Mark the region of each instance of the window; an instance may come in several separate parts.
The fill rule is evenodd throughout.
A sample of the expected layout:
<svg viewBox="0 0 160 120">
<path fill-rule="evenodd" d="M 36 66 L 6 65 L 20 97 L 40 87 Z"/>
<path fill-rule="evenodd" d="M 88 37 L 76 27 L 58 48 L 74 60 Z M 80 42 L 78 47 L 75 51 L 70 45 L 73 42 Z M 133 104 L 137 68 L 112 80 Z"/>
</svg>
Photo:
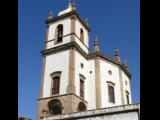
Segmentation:
<svg viewBox="0 0 160 120">
<path fill-rule="evenodd" d="M 51 91 L 51 95 L 58 94 L 59 94 L 60 84 L 60 80 L 61 72 L 59 71 L 55 71 L 57 72 L 51 73 L 52 82 Z"/>
<path fill-rule="evenodd" d="M 115 83 L 111 82 L 112 81 L 107 81 L 108 87 L 108 98 L 109 102 L 114 103 L 115 103 L 115 92 L 114 94 Z"/>
<path fill-rule="evenodd" d="M 58 43 L 62 42 L 63 34 L 63 25 L 61 24 L 57 26 L 56 35 L 56 43 Z"/>
<path fill-rule="evenodd" d="M 108 72 L 109 75 L 112 75 L 112 71 L 110 69 Z"/>
<path fill-rule="evenodd" d="M 127 85 L 127 81 L 125 81 L 126 86 Z"/>
<path fill-rule="evenodd" d="M 126 91 L 126 98 L 127 104 L 131 104 L 129 102 L 129 93 L 130 92 Z"/>
<path fill-rule="evenodd" d="M 83 43 L 84 41 L 84 35 L 82 27 L 80 30 L 80 39 Z"/>
<path fill-rule="evenodd" d="M 57 76 L 53 78 L 53 85 L 52 90 L 52 94 L 58 94 L 59 92 L 59 88 L 60 78 L 61 77 Z"/>
<path fill-rule="evenodd" d="M 80 97 L 84 98 L 84 97 L 85 85 L 84 87 L 85 83 L 85 77 L 84 76 L 80 74 Z"/>
<path fill-rule="evenodd" d="M 108 90 L 109 98 L 109 102 L 114 103 L 115 103 L 114 88 L 115 87 L 109 86 L 108 85 Z"/>
<path fill-rule="evenodd" d="M 84 66 L 82 62 L 81 64 L 81 68 L 84 68 Z"/>
<path fill-rule="evenodd" d="M 80 95 L 83 99 L 84 97 L 84 81 L 82 80 L 80 80 Z"/>
</svg>

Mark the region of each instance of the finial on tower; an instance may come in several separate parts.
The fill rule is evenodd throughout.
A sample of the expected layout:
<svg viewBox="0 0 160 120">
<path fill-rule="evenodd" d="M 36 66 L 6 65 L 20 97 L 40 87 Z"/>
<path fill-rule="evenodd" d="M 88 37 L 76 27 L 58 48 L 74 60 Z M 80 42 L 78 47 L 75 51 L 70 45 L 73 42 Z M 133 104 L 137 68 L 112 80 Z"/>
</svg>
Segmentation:
<svg viewBox="0 0 160 120">
<path fill-rule="evenodd" d="M 86 17 L 85 20 L 84 20 L 87 25 L 90 25 L 88 23 L 88 19 Z"/>
<path fill-rule="evenodd" d="M 75 6 L 75 2 L 74 4 L 72 0 L 68 0 L 68 8 L 71 8 L 72 10 L 76 10 Z"/>
<path fill-rule="evenodd" d="M 51 10 L 50 9 L 48 16 L 48 20 L 53 18 L 53 14 Z"/>
<path fill-rule="evenodd" d="M 96 52 L 100 51 L 98 39 L 97 35 L 95 38 L 94 45 L 94 52 Z"/>
<path fill-rule="evenodd" d="M 118 63 L 121 63 L 119 52 L 118 48 L 115 49 L 114 57 L 114 61 Z"/>
<path fill-rule="evenodd" d="M 125 70 L 128 70 L 128 64 L 126 60 L 125 60 L 123 65 L 125 65 L 123 66 L 127 69 Z"/>
</svg>

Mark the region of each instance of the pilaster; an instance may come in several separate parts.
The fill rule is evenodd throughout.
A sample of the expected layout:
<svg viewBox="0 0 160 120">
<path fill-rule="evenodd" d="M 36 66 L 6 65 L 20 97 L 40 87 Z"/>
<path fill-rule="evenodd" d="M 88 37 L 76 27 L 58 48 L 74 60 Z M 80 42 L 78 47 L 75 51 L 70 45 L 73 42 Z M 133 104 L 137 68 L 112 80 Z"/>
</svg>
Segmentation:
<svg viewBox="0 0 160 120">
<path fill-rule="evenodd" d="M 95 59 L 95 80 L 96 90 L 95 94 L 96 92 L 96 106 L 97 110 L 99 108 L 101 108 L 101 90 L 100 85 L 101 87 L 100 83 L 101 85 L 100 81 L 101 79 L 100 72 L 100 61 L 98 57 Z"/>
<path fill-rule="evenodd" d="M 122 78 L 122 72 L 120 68 L 118 68 L 119 72 L 119 76 L 120 86 L 120 92 L 122 105 L 124 105 L 124 87 L 123 89 L 124 86 Z"/>
<path fill-rule="evenodd" d="M 72 47 L 69 52 L 69 68 L 68 72 L 69 72 L 68 76 L 68 80 L 67 93 L 75 93 L 76 92 L 75 83 L 75 49 L 76 48 Z"/>
</svg>

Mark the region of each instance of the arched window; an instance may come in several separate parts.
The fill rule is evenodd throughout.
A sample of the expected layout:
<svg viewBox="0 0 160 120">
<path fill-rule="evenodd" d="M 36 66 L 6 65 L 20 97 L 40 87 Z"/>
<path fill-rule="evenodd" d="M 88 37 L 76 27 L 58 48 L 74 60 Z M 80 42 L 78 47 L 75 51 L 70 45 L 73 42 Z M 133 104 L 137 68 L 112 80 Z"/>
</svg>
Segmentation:
<svg viewBox="0 0 160 120">
<path fill-rule="evenodd" d="M 61 24 L 57 26 L 56 33 L 56 43 L 58 43 L 62 42 L 63 34 L 63 25 Z"/>
<path fill-rule="evenodd" d="M 60 84 L 60 78 L 61 72 L 55 72 L 51 74 L 52 80 L 52 88 L 51 93 L 52 95 L 57 94 L 59 94 Z"/>
<path fill-rule="evenodd" d="M 85 77 L 84 76 L 80 74 L 80 97 L 84 98 L 84 97 L 85 85 L 84 87 L 85 83 Z"/>
<path fill-rule="evenodd" d="M 130 104 L 129 99 L 129 93 L 130 92 L 126 91 L 126 98 L 127 104 Z"/>
<path fill-rule="evenodd" d="M 62 105 L 60 101 L 61 100 L 55 99 L 48 102 L 50 103 L 48 103 L 49 113 L 52 115 L 62 114 Z"/>
<path fill-rule="evenodd" d="M 82 102 L 81 101 L 78 105 L 78 111 L 86 111 L 87 110 L 86 105 Z"/>
<path fill-rule="evenodd" d="M 109 100 L 110 102 L 115 103 L 114 90 L 115 89 L 111 86 L 108 86 L 109 94 Z"/>
<path fill-rule="evenodd" d="M 84 41 L 84 33 L 82 27 L 80 30 L 80 39 L 83 43 Z"/>
<path fill-rule="evenodd" d="M 115 97 L 114 88 L 115 84 L 111 82 L 107 82 L 108 84 L 108 92 L 109 102 L 114 103 L 115 103 Z"/>
</svg>

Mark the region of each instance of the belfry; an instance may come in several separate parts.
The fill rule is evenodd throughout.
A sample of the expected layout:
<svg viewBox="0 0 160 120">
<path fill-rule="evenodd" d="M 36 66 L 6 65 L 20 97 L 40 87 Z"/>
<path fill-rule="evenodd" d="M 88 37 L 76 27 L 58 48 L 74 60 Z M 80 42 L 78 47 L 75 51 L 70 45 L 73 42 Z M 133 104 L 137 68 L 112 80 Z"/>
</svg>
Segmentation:
<svg viewBox="0 0 160 120">
<path fill-rule="evenodd" d="M 76 9 L 75 5 L 70 0 L 68 6 L 65 10 L 59 12 L 57 17 L 50 10 L 48 17 L 46 21 L 46 34 L 45 47 L 42 51 L 43 59 L 42 75 L 40 91 L 38 101 L 37 120 L 43 120 L 47 116 L 51 116 L 62 115 L 71 113 L 103 108 L 118 106 L 123 105 L 132 104 L 131 89 L 130 83 L 131 75 L 128 69 L 127 63 L 123 64 L 120 60 L 120 56 L 117 48 L 113 59 L 103 54 L 100 50 L 100 47 L 97 36 L 95 39 L 93 52 L 89 53 L 89 35 L 91 31 L 89 24 L 87 19 L 82 19 Z"/>
</svg>

